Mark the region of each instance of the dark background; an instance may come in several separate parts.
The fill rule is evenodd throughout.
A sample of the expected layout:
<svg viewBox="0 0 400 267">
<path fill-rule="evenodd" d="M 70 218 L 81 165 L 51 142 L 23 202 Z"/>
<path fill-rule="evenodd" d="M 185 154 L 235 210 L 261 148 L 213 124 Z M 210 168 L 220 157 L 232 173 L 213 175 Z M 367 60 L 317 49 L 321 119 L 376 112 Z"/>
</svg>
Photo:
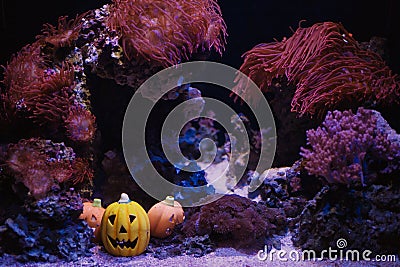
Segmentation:
<svg viewBox="0 0 400 267">
<path fill-rule="evenodd" d="M 270 42 L 275 39 L 281 40 L 284 36 L 291 37 L 290 27 L 295 30 L 302 19 L 307 21 L 301 25 L 304 27 L 312 25 L 313 23 L 325 21 L 341 22 L 348 31 L 359 41 L 367 41 L 373 36 L 386 37 L 388 42 L 390 66 L 396 73 L 400 73 L 400 0 L 383 0 L 372 3 L 365 1 L 319 1 L 314 0 L 302 1 L 290 1 L 280 0 L 276 1 L 258 0 L 239 1 L 235 0 L 220 0 L 219 3 L 228 28 L 228 43 L 223 57 L 215 57 L 211 59 L 238 68 L 242 62 L 241 55 L 257 44 L 264 42 Z M 25 45 L 34 41 L 36 35 L 40 33 L 43 23 L 50 23 L 55 25 L 59 16 L 68 15 L 73 17 L 78 13 L 99 7 L 112 1 L 98 0 L 67 0 L 63 1 L 49 0 L 22 1 L 8 0 L 1 0 L 1 35 L 0 64 L 5 65 L 12 54 L 18 51 Z"/>
</svg>

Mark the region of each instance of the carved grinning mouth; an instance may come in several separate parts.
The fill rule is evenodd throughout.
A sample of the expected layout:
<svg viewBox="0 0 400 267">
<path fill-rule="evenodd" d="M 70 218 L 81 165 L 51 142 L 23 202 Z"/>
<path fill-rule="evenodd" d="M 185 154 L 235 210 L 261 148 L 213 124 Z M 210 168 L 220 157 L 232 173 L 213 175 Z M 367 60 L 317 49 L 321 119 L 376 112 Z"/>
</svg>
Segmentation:
<svg viewBox="0 0 400 267">
<path fill-rule="evenodd" d="M 129 248 L 134 249 L 136 247 L 137 241 L 138 238 L 134 238 L 136 239 L 132 241 L 123 241 L 125 240 L 120 241 L 117 237 L 117 239 L 114 239 L 108 235 L 107 235 L 110 242 L 113 246 L 115 249 L 118 245 L 121 248 Z"/>
</svg>

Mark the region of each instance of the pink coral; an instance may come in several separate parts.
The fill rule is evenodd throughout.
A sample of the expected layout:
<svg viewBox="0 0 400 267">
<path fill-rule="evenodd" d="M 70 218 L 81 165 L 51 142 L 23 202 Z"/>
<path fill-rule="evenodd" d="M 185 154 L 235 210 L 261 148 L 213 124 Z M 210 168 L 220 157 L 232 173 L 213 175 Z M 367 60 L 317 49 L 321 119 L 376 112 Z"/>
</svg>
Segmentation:
<svg viewBox="0 0 400 267">
<path fill-rule="evenodd" d="M 301 155 L 304 159 L 304 167 L 310 174 L 324 177 L 328 183 L 341 183 L 348 184 L 356 182 L 366 183 L 366 177 L 374 175 L 375 172 L 382 173 L 389 172 L 399 167 L 400 157 L 399 136 L 393 134 L 391 129 L 376 111 L 359 108 L 357 114 L 353 114 L 352 111 L 334 111 L 328 113 L 321 127 L 307 131 L 307 141 L 310 148 L 301 148 Z M 375 169 L 371 166 L 384 162 Z M 378 127 L 377 121 L 384 121 Z"/>
<path fill-rule="evenodd" d="M 197 52 L 209 51 L 213 48 L 220 54 L 224 48 L 226 31 L 226 27 L 221 15 L 220 9 L 215 0 L 173 0 L 169 1 L 153 0 L 138 0 L 134 1 L 122 0 L 114 0 L 110 8 L 110 14 L 106 22 L 109 28 L 116 31 L 121 34 L 121 39 L 125 54 L 128 58 L 137 60 L 141 58 L 158 63 L 165 66 L 176 64 Z"/>
</svg>

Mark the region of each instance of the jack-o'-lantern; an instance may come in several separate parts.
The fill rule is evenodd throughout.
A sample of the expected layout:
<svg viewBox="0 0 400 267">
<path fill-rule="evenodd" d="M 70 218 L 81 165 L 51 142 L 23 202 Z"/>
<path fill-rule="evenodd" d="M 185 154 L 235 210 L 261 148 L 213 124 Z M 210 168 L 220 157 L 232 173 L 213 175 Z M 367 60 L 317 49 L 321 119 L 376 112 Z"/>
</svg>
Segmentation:
<svg viewBox="0 0 400 267">
<path fill-rule="evenodd" d="M 166 199 L 152 206 L 148 212 L 150 223 L 150 232 L 151 236 L 159 238 L 164 238 L 170 235 L 176 225 L 183 222 L 184 218 L 184 212 L 182 207 L 179 202 L 175 201 L 173 196 L 167 196 Z"/>
<path fill-rule="evenodd" d="M 94 233 L 94 241 L 99 242 L 100 242 L 100 229 L 102 217 L 104 213 L 105 209 L 102 207 L 101 203 L 101 199 L 96 198 L 91 202 L 84 202 L 83 205 L 83 212 L 80 216 L 79 218 L 85 220 L 89 226 L 93 229 Z"/>
<path fill-rule="evenodd" d="M 107 252 L 115 256 L 133 256 L 141 254 L 146 248 L 149 242 L 150 234 L 150 225 L 147 213 L 145 211 L 138 203 L 130 200 L 127 194 L 123 193 L 122 192 L 120 200 L 109 205 L 106 209 L 102 218 L 101 233 L 102 242 Z"/>
</svg>

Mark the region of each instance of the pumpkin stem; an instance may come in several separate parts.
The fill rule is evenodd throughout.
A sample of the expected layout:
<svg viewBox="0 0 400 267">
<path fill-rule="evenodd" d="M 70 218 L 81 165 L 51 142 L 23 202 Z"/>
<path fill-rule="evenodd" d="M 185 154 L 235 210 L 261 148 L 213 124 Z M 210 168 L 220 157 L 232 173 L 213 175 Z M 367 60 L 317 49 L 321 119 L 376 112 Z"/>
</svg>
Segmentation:
<svg viewBox="0 0 400 267">
<path fill-rule="evenodd" d="M 174 206 L 174 197 L 172 196 L 167 196 L 164 201 L 165 203 L 166 204 L 170 206 Z"/>
<path fill-rule="evenodd" d="M 125 203 L 128 203 L 132 201 L 130 200 L 128 195 L 126 193 L 122 193 L 121 196 L 120 200 L 118 202 L 119 204 L 123 203 L 127 204 Z"/>
<path fill-rule="evenodd" d="M 101 200 L 102 199 L 96 198 L 93 200 L 92 206 L 95 207 L 102 207 Z"/>
</svg>

